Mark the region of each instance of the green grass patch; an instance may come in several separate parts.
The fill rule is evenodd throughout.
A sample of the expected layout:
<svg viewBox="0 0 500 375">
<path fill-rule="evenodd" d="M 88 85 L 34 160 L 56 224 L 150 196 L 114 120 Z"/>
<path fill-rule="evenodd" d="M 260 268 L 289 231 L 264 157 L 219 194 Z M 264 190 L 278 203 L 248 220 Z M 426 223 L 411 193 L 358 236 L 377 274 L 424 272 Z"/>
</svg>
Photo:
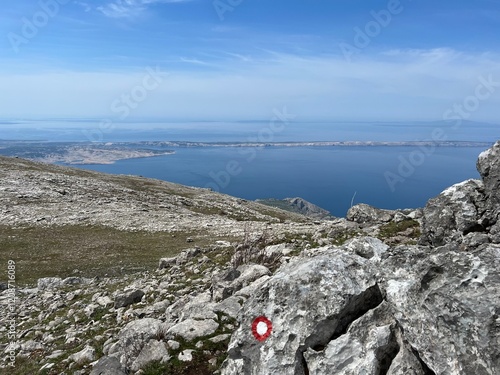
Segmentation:
<svg viewBox="0 0 500 375">
<path fill-rule="evenodd" d="M 348 230 L 333 236 L 335 237 L 331 238 L 331 243 L 336 246 L 340 246 L 342 245 L 349 240 L 359 235 L 359 232 L 352 230 Z"/>
<path fill-rule="evenodd" d="M 5 264 L 4 271 L 0 276 L 0 280 L 7 280 L 7 262 L 11 259 L 16 261 L 16 282 L 20 285 L 34 284 L 39 277 L 66 277 L 74 275 L 73 270 L 79 270 L 78 276 L 92 277 L 99 276 L 118 276 L 136 271 L 156 269 L 160 258 L 174 256 L 184 249 L 195 246 L 205 246 L 217 240 L 226 240 L 226 238 L 215 238 L 200 230 L 177 232 L 122 231 L 108 227 L 100 226 L 73 226 L 34 227 L 12 228 L 5 226 L 0 226 L 0 242 L 3 246 L 0 250 L 0 264 Z M 188 237 L 194 239 L 193 243 L 185 242 Z"/>
<path fill-rule="evenodd" d="M 417 221 L 413 220 L 405 220 L 398 222 L 391 222 L 380 227 L 379 237 L 382 239 L 393 237 L 399 235 L 403 232 L 405 232 L 409 229 L 411 229 L 410 233 L 406 235 L 409 238 L 419 238 L 421 234 L 420 229 L 420 225 Z"/>
</svg>

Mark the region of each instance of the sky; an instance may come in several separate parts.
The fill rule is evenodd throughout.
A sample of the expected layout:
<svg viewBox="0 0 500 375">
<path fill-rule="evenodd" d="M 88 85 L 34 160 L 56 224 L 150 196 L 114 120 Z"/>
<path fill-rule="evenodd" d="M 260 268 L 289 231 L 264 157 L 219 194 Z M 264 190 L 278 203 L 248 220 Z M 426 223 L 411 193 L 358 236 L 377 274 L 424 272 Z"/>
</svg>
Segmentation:
<svg viewBox="0 0 500 375">
<path fill-rule="evenodd" d="M 334 0 L 86 0 L 19 0 L 2 2 L 0 16 L 0 120 L 59 118 L 111 118 L 117 121 L 131 121 L 137 119 L 162 119 L 176 121 L 247 121 L 271 119 L 276 110 L 285 108 L 302 121 L 433 121 L 459 117 L 472 121 L 500 122 L 500 0 Z"/>
</svg>

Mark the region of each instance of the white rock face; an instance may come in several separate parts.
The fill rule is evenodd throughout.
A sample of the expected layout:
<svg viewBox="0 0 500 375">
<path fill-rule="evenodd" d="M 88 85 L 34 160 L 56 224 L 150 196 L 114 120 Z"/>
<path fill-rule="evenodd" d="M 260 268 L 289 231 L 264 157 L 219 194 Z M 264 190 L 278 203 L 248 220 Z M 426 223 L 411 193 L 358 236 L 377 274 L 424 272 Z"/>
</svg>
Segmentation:
<svg viewBox="0 0 500 375">
<path fill-rule="evenodd" d="M 444 249 L 436 253 L 429 253 L 429 249 L 416 246 L 401 246 L 389 250 L 373 239 L 360 239 L 341 248 L 324 249 L 316 256 L 299 259 L 281 268 L 242 308 L 239 318 L 241 325 L 233 335 L 229 347 L 229 356 L 222 366 L 222 375 L 289 374 L 293 375 L 368 374 L 416 375 L 439 374 L 459 375 L 466 374 L 494 375 L 500 373 L 500 245 L 483 245 L 473 254 Z M 272 333 L 266 340 L 258 341 L 252 334 L 252 321 L 259 316 L 266 316 L 272 323 Z M 356 248 L 363 249 L 363 255 L 352 254 Z"/>
<path fill-rule="evenodd" d="M 171 358 L 167 350 L 165 343 L 157 340 L 152 339 L 143 347 L 139 355 L 132 365 L 131 368 L 132 371 L 137 371 L 153 361 L 157 361 L 161 363 L 167 362 Z"/>
<path fill-rule="evenodd" d="M 95 360 L 95 352 L 96 354 L 95 348 L 94 348 L 90 346 L 86 346 L 84 349 L 70 356 L 70 360 L 80 364 L 85 363 L 91 362 Z"/>
<path fill-rule="evenodd" d="M 121 364 L 125 367 L 129 367 L 132 361 L 137 355 L 137 348 L 142 348 L 142 345 L 151 339 L 157 337 L 161 332 L 165 332 L 169 326 L 159 320 L 151 318 L 145 318 L 133 321 L 129 323 L 122 329 L 118 335 L 118 341 L 107 350 L 108 356 L 119 355 Z"/>
<path fill-rule="evenodd" d="M 212 299 L 216 301 L 220 301 L 225 299 L 250 285 L 255 281 L 265 276 L 269 276 L 271 273 L 267 267 L 256 264 L 244 264 L 224 275 L 214 282 L 213 287 Z M 255 286 L 253 288 L 248 290 L 244 295 L 254 290 Z"/>
<path fill-rule="evenodd" d="M 193 350 L 185 350 L 178 355 L 178 359 L 183 362 L 191 362 L 193 359 L 193 355 L 191 354 L 195 351 Z"/>
<path fill-rule="evenodd" d="M 281 269 L 250 299 L 243 309 L 242 324 L 233 336 L 229 349 L 230 360 L 226 361 L 222 374 L 291 374 L 303 372 L 303 355 L 309 349 L 328 345 L 331 337 L 341 333 L 349 319 L 358 309 L 373 308 L 382 303 L 382 297 L 376 283 L 374 275 L 366 269 L 368 261 L 361 257 L 345 253 L 330 252 L 312 259 L 301 259 Z M 271 337 L 262 343 L 254 338 L 251 331 L 252 321 L 259 316 L 266 316 L 273 324 Z"/>
<path fill-rule="evenodd" d="M 428 201 L 424 211 L 422 244 L 430 244 L 436 246 L 440 246 L 452 241 L 459 240 L 461 236 L 470 232 L 482 230 L 483 223 L 481 216 L 486 207 L 486 198 L 484 195 L 484 186 L 482 181 L 478 180 L 467 180 L 467 181 L 454 185 L 446 190 L 438 196 Z"/>
<path fill-rule="evenodd" d="M 60 287 L 62 284 L 62 280 L 61 278 L 51 277 L 47 277 L 49 278 L 44 278 L 38 279 L 37 286 L 39 290 L 43 290 L 54 289 Z"/>
<path fill-rule="evenodd" d="M 387 222 L 391 221 L 394 216 L 395 212 L 393 211 L 380 209 L 370 206 L 366 204 L 359 204 L 351 207 L 348 211 L 347 215 L 347 219 L 359 223 L 380 223 Z"/>
</svg>

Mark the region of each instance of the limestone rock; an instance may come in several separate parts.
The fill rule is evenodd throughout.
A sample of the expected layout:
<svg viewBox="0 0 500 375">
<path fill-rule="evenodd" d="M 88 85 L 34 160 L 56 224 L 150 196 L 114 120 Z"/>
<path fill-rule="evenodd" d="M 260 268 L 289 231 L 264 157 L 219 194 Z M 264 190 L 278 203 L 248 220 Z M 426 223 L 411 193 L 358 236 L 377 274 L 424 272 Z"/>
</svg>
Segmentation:
<svg viewBox="0 0 500 375">
<path fill-rule="evenodd" d="M 490 202 L 490 208 L 498 210 L 498 205 L 500 202 L 500 140 L 493 147 L 485 151 L 479 155 L 477 163 L 477 168 L 481 176 L 484 183 L 485 192 Z"/>
<path fill-rule="evenodd" d="M 62 286 L 62 280 L 61 278 L 53 277 L 49 277 L 45 278 L 42 278 L 38 279 L 37 285 L 38 289 L 42 290 L 46 290 L 58 288 Z"/>
<path fill-rule="evenodd" d="M 354 206 L 349 209 L 346 216 L 348 220 L 353 221 L 357 223 L 384 223 L 388 222 L 392 220 L 394 216 L 394 211 L 379 209 L 366 204 L 359 204 Z"/>
<path fill-rule="evenodd" d="M 238 313 L 241 309 L 244 298 L 235 296 L 233 296 L 224 300 L 213 307 L 213 310 L 215 313 L 220 312 L 230 317 L 235 318 L 237 317 Z"/>
<path fill-rule="evenodd" d="M 179 361 L 186 362 L 191 362 L 193 359 L 193 354 L 194 350 L 187 349 L 183 351 L 178 355 L 178 357 Z"/>
<path fill-rule="evenodd" d="M 79 352 L 76 353 L 70 356 L 69 359 L 79 364 L 91 362 L 95 360 L 95 356 L 96 352 L 95 348 L 94 348 L 90 346 L 87 346 Z"/>
<path fill-rule="evenodd" d="M 156 361 L 162 363 L 169 362 L 167 361 L 171 358 L 167 350 L 165 343 L 153 339 L 148 341 L 148 342 L 142 349 L 136 360 L 132 363 L 131 370 L 133 371 L 137 371 L 153 361 Z"/>
<path fill-rule="evenodd" d="M 180 319 L 183 320 L 189 319 L 204 320 L 209 319 L 216 320 L 218 315 L 213 311 L 216 305 L 215 303 L 198 301 L 200 300 L 196 299 L 191 301 L 184 306 L 180 315 Z"/>
<path fill-rule="evenodd" d="M 438 196 L 428 201 L 424 210 L 424 214 L 422 222 L 422 236 L 420 242 L 423 244 L 430 244 L 436 246 L 441 246 L 453 240 L 459 240 L 461 236 L 473 232 L 486 231 L 481 220 L 481 215 L 485 208 L 486 203 L 484 193 L 484 187 L 482 182 L 478 180 L 467 180 L 467 181 L 454 185 L 444 191 Z"/>
<path fill-rule="evenodd" d="M 382 265 L 385 275 L 380 282 L 381 288 L 385 291 L 387 301 L 392 307 L 395 318 L 404 331 L 404 336 L 422 361 L 436 374 L 471 374 L 492 375 L 500 372 L 500 327 L 499 323 L 500 307 L 500 245 L 484 245 L 471 253 L 458 252 L 452 249 L 437 249 L 434 254 L 429 254 L 427 248 L 411 247 L 394 249 Z"/>
<path fill-rule="evenodd" d="M 264 252 L 267 258 L 270 258 L 289 255 L 293 250 L 288 244 L 277 244 L 279 245 L 275 245 L 267 246 L 264 251 Z"/>
<path fill-rule="evenodd" d="M 218 323 L 211 319 L 201 320 L 187 319 L 182 322 L 175 325 L 168 330 L 167 334 L 179 336 L 188 341 L 192 341 L 199 338 L 211 335 L 216 332 L 219 327 Z"/>
<path fill-rule="evenodd" d="M 252 297 L 245 304 L 239 314 L 241 325 L 231 338 L 228 356 L 221 369 L 223 375 L 236 374 L 251 375 L 276 373 L 299 375 L 311 373 L 316 375 L 339 374 L 447 374 L 454 375 L 469 374 L 494 375 L 500 372 L 500 245 L 485 244 L 470 253 L 459 251 L 452 245 L 431 251 L 428 247 L 404 246 L 388 249 L 375 241 L 366 240 L 362 255 L 357 255 L 350 247 L 318 249 L 318 255 L 294 261 L 284 266 Z M 255 339 L 251 330 L 253 320 L 259 316 L 266 316 L 273 324 L 271 335 L 263 343 Z"/>
<path fill-rule="evenodd" d="M 373 273 L 367 267 L 369 261 L 358 256 L 345 253 L 340 253 L 332 251 L 307 260 L 302 259 L 283 267 L 243 306 L 240 328 L 233 335 L 229 348 L 229 357 L 223 367 L 222 374 L 304 374 L 304 354 L 308 349 L 327 345 L 332 337 L 342 333 L 350 323 L 352 318 L 364 310 L 376 307 L 383 301 Z M 252 336 L 251 329 L 253 320 L 260 315 L 266 316 L 273 324 L 272 334 L 265 342 L 260 343 Z"/>
<path fill-rule="evenodd" d="M 188 249 L 181 252 L 176 258 L 176 263 L 177 265 L 181 265 L 186 263 L 191 259 L 195 257 L 201 253 L 201 250 L 198 248 L 191 248 L 193 249 Z M 193 242 L 191 241 L 193 240 L 189 241 L 187 242 Z"/>
<path fill-rule="evenodd" d="M 176 257 L 172 257 L 170 258 L 161 258 L 159 262 L 159 269 L 168 269 L 177 264 L 177 259 Z"/>
<path fill-rule="evenodd" d="M 131 322 L 121 329 L 118 335 L 118 341 L 110 345 L 106 351 L 108 356 L 118 356 L 122 365 L 126 367 L 130 366 L 137 357 L 144 346 L 148 341 L 161 335 L 168 330 L 169 326 L 159 320 L 151 318 L 143 318 Z"/>
<path fill-rule="evenodd" d="M 213 300 L 220 301 L 227 298 L 243 288 L 248 286 L 255 281 L 260 278 L 271 274 L 270 270 L 265 266 L 254 264 L 244 264 L 235 269 L 231 269 L 225 274 L 216 279 L 212 286 L 213 293 L 212 296 Z"/>
<path fill-rule="evenodd" d="M 402 341 L 401 331 L 397 326 L 390 313 L 390 308 L 386 302 L 369 311 L 350 326 L 345 334 L 332 341 L 324 348 L 309 349 L 303 354 L 310 374 L 337 374 L 341 375 L 356 374 L 381 374 L 388 373 L 404 375 L 411 373 L 425 375 L 424 370 L 408 346 Z M 404 360 L 404 365 L 400 366 L 399 359 Z"/>
<path fill-rule="evenodd" d="M 342 248 L 347 251 L 360 256 L 367 259 L 373 259 L 380 260 L 383 255 L 389 248 L 385 243 L 378 239 L 370 237 L 358 237 L 350 240 L 345 243 Z"/>
<path fill-rule="evenodd" d="M 269 280 L 270 276 L 265 275 L 256 280 L 247 286 L 241 289 L 234 293 L 234 296 L 239 297 L 248 298 L 254 294 L 258 289 L 260 289 L 267 280 Z"/>
<path fill-rule="evenodd" d="M 115 357 L 102 357 L 94 366 L 90 374 L 91 375 L 125 375 L 127 374 L 120 363 L 120 361 Z"/>
<path fill-rule="evenodd" d="M 123 307 L 127 307 L 133 304 L 140 302 L 145 293 L 141 290 L 131 290 L 119 295 L 115 297 L 115 300 L 114 305 L 115 309 Z"/>
</svg>

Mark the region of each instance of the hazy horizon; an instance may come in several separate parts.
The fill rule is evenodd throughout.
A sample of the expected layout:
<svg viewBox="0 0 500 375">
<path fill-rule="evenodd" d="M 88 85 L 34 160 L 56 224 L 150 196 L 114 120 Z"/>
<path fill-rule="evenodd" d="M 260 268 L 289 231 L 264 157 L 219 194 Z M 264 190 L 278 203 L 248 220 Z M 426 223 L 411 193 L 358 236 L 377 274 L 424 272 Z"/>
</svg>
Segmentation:
<svg viewBox="0 0 500 375">
<path fill-rule="evenodd" d="M 280 121 L 277 115 L 273 121 L 258 121 L 224 122 L 220 121 L 174 122 L 161 121 L 120 123 L 112 121 L 92 120 L 79 121 L 69 120 L 49 120 L 0 122 L 0 140 L 19 140 L 61 142 L 120 142 L 155 141 L 232 142 L 259 142 L 263 143 L 282 142 L 368 141 L 390 142 L 429 141 L 454 141 L 493 142 L 500 139 L 500 127 L 496 124 L 465 121 L 448 122 L 442 121 L 422 122 L 307 122 L 292 120 Z M 434 135 L 437 132 L 442 133 L 438 140 Z"/>
<path fill-rule="evenodd" d="M 0 78 L 1 118 L 110 118 L 116 122 L 145 117 L 167 118 L 188 121 L 212 120 L 221 121 L 271 119 L 274 112 L 285 107 L 299 119 L 311 121 L 431 121 L 455 119 L 492 122 L 498 121 L 500 74 L 499 10 L 497 1 L 489 0 L 443 2 L 398 0 L 371 2 L 352 0 L 304 2 L 274 1 L 224 1 L 204 2 L 196 0 L 101 0 L 93 1 L 44 0 L 10 2 L 4 11 L 0 31 Z"/>
</svg>

